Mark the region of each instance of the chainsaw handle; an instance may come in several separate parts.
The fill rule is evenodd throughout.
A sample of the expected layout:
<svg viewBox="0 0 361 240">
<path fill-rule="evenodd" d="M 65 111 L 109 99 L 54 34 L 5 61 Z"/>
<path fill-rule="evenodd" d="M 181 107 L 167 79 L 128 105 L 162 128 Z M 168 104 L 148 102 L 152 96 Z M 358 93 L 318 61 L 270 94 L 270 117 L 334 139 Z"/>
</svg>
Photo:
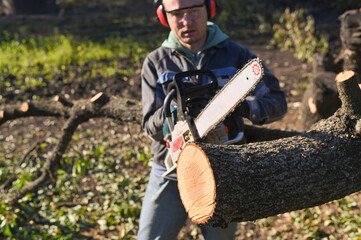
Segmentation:
<svg viewBox="0 0 361 240">
<path fill-rule="evenodd" d="M 213 91 L 215 92 L 218 88 L 218 83 L 217 79 L 215 75 L 212 71 L 206 70 L 192 70 L 188 71 L 182 72 L 177 73 L 174 77 L 174 81 L 179 89 L 182 90 L 181 94 L 183 95 L 190 96 L 188 97 L 199 95 L 199 94 L 204 92 Z M 200 85 L 189 86 L 186 88 L 181 85 L 184 85 L 181 80 L 186 77 L 195 76 L 204 76 L 204 75 L 209 77 L 211 81 L 207 84 L 203 85 L 199 84 Z M 199 93 L 200 90 L 204 90 L 200 92 Z"/>
<path fill-rule="evenodd" d="M 170 89 L 175 87 L 177 92 L 177 96 L 178 108 L 181 109 L 181 112 L 184 113 L 186 106 L 186 101 L 191 98 L 195 97 L 199 97 L 201 95 L 205 94 L 209 94 L 214 95 L 218 88 L 218 83 L 217 79 L 215 75 L 212 71 L 206 70 L 189 70 L 191 71 L 180 72 L 175 75 L 171 84 L 170 85 Z M 199 84 L 190 85 L 186 87 L 186 84 L 181 80 L 187 77 L 191 77 L 194 76 L 199 76 L 199 79 L 202 79 L 203 76 L 208 76 L 211 81 L 207 84 L 203 84 L 197 83 Z"/>
<path fill-rule="evenodd" d="M 175 98 L 176 94 L 176 91 L 173 87 L 169 92 L 165 98 L 163 106 L 165 116 L 170 130 L 173 131 L 174 127 L 171 115 L 170 105 L 172 100 Z"/>
</svg>

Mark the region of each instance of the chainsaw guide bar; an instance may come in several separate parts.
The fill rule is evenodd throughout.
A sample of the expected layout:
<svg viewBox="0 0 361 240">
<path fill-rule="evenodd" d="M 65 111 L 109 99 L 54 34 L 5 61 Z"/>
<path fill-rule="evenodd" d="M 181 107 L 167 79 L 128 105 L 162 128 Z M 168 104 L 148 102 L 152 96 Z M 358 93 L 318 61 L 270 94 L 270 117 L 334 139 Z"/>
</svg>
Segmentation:
<svg viewBox="0 0 361 240">
<path fill-rule="evenodd" d="M 197 117 L 194 121 L 194 123 L 198 132 L 199 138 L 203 138 L 230 114 L 231 114 L 238 105 L 245 100 L 245 99 L 256 87 L 262 78 L 264 74 L 264 70 L 260 58 L 256 58 L 251 60 L 226 83 L 215 95 L 205 107 Z"/>
</svg>

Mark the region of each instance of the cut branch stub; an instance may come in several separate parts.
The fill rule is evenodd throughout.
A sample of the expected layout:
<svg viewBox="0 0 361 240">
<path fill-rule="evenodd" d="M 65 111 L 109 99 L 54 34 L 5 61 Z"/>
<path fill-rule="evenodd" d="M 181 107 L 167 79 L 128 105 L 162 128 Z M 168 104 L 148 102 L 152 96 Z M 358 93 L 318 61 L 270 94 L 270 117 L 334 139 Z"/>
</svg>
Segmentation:
<svg viewBox="0 0 361 240">
<path fill-rule="evenodd" d="M 310 129 L 313 124 L 334 114 L 337 109 L 341 106 L 341 102 L 339 98 L 337 89 L 337 85 L 335 81 L 336 74 L 332 72 L 318 72 L 314 77 L 308 86 L 303 96 L 301 108 L 302 114 L 301 120 L 304 130 Z"/>
<path fill-rule="evenodd" d="M 343 110 L 350 114 L 355 115 L 361 115 L 361 91 L 358 84 L 357 78 L 357 74 L 353 71 L 349 70 L 345 70 L 337 75 L 335 80 L 337 83 L 338 90 L 339 92 Z"/>
<path fill-rule="evenodd" d="M 99 92 L 99 93 L 92 97 L 90 100 L 91 103 L 104 105 L 105 104 L 109 101 L 109 96 L 108 96 L 102 92 Z"/>
<path fill-rule="evenodd" d="M 71 102 L 70 102 L 64 98 L 59 95 L 58 95 L 54 97 L 54 99 L 56 102 L 60 102 L 63 106 L 68 107 L 72 107 L 74 104 Z"/>
<path fill-rule="evenodd" d="M 308 101 L 307 101 L 309 109 L 312 114 L 316 114 L 317 112 L 317 105 L 315 103 L 315 99 L 312 97 L 308 98 Z"/>
<path fill-rule="evenodd" d="M 29 103 L 25 102 L 21 104 L 20 109 L 22 112 L 27 112 L 30 108 Z"/>
</svg>

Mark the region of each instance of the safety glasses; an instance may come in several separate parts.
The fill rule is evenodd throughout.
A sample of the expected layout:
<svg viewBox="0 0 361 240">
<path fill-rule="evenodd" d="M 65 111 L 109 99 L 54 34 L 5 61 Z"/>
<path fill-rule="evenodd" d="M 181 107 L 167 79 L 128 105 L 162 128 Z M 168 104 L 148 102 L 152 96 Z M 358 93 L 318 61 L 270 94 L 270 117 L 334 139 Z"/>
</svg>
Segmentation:
<svg viewBox="0 0 361 240">
<path fill-rule="evenodd" d="M 173 19 L 177 21 L 181 21 L 186 15 L 186 14 L 193 19 L 199 18 L 202 14 L 202 9 L 206 4 L 204 1 L 202 4 L 190 6 L 191 7 L 186 7 L 173 10 L 169 11 L 165 10 L 165 12 L 169 14 Z"/>
</svg>

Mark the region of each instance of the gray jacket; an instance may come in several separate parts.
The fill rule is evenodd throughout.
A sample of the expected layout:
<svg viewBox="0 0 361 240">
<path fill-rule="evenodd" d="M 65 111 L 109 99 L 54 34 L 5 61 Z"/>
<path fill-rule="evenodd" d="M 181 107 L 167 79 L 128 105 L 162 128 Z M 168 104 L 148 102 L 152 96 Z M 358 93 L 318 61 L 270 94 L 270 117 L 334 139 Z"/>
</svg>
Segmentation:
<svg viewBox="0 0 361 240">
<path fill-rule="evenodd" d="M 150 53 L 144 61 L 141 75 L 142 85 L 143 120 L 142 125 L 147 134 L 152 138 L 152 147 L 154 155 L 153 162 L 164 166 L 164 160 L 167 149 L 163 137 L 163 125 L 165 120 L 163 106 L 163 102 L 166 95 L 166 87 L 176 73 L 196 69 L 210 70 L 216 75 L 217 79 L 229 79 L 251 59 L 257 57 L 244 46 L 227 38 L 216 44 L 205 49 L 199 54 L 196 65 L 180 50 L 170 48 L 162 46 Z M 245 116 L 255 124 L 263 124 L 278 120 L 284 116 L 287 110 L 287 105 L 284 93 L 280 89 L 278 79 L 265 67 L 265 74 L 261 82 L 246 100 L 249 107 L 249 115 Z M 237 110 L 232 114 L 238 114 Z M 241 122 L 242 117 L 238 116 Z"/>
</svg>

